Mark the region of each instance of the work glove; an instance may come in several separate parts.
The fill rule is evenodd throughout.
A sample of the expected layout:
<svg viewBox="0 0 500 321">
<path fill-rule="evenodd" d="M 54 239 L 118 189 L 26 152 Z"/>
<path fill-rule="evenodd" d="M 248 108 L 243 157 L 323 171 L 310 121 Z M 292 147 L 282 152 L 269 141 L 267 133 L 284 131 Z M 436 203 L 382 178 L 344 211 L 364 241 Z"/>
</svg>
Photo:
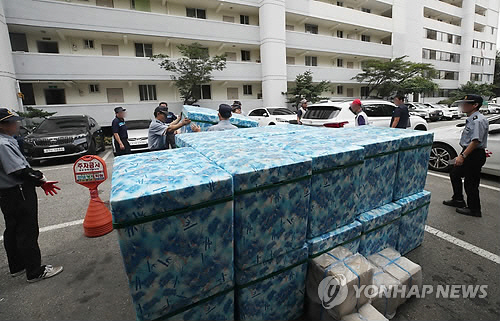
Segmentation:
<svg viewBox="0 0 500 321">
<path fill-rule="evenodd" d="M 49 195 L 54 196 L 56 193 L 57 195 L 57 190 L 60 190 L 60 188 L 54 184 L 60 183 L 57 181 L 45 181 L 41 186 L 41 187 L 44 191 L 46 195 Z"/>
</svg>

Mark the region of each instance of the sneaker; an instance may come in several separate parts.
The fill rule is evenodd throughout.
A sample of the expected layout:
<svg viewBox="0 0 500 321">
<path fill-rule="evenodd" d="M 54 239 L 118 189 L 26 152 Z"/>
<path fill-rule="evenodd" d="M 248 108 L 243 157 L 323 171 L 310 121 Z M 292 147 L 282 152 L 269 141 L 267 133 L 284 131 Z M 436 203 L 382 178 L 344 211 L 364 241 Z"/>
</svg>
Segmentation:
<svg viewBox="0 0 500 321">
<path fill-rule="evenodd" d="M 468 208 L 457 208 L 456 211 L 458 213 L 464 215 L 476 217 L 482 217 L 481 211 L 479 210 L 475 210 Z"/>
<path fill-rule="evenodd" d="M 40 281 L 44 279 L 50 278 L 62 272 L 63 271 L 63 267 L 62 266 L 58 266 L 54 267 L 51 265 L 46 265 L 44 271 L 39 277 L 27 280 L 28 283 L 32 283 Z"/>
<path fill-rule="evenodd" d="M 22 270 L 14 273 L 11 273 L 11 275 L 13 278 L 16 277 L 20 276 L 24 274 L 25 274 L 25 269 Z"/>
<path fill-rule="evenodd" d="M 443 204 L 449 206 L 453 207 L 462 208 L 466 207 L 466 204 L 464 200 L 453 200 L 453 199 L 451 200 L 443 201 Z"/>
</svg>

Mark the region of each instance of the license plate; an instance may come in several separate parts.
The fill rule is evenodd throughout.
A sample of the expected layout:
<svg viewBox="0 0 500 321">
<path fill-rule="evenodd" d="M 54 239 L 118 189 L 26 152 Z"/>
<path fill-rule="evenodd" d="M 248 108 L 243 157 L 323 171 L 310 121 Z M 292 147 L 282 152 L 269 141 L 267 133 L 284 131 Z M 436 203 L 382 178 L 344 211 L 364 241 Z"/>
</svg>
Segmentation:
<svg viewBox="0 0 500 321">
<path fill-rule="evenodd" d="M 129 143 L 131 146 L 135 146 L 140 145 L 147 144 L 147 142 L 142 140 L 137 140 L 135 141 L 129 141 Z"/>
<path fill-rule="evenodd" d="M 59 147 L 61 148 L 55 148 L 43 149 L 44 153 L 50 153 L 61 152 L 65 151 L 65 148 L 63 147 Z"/>
</svg>

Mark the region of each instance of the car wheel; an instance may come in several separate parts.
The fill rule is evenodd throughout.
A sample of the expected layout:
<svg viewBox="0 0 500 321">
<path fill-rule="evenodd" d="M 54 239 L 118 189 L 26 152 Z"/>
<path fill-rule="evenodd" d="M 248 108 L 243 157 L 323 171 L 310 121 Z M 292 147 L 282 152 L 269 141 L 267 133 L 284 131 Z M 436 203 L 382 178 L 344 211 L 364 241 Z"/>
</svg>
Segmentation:
<svg viewBox="0 0 500 321">
<path fill-rule="evenodd" d="M 432 146 L 429 162 L 429 169 L 442 172 L 447 172 L 454 166 L 450 164 L 450 161 L 454 159 L 457 155 L 456 151 L 450 146 L 445 144 L 437 143 Z"/>
<path fill-rule="evenodd" d="M 272 123 L 267 124 L 270 126 L 275 125 L 277 124 L 271 122 Z"/>
<path fill-rule="evenodd" d="M 415 128 L 415 130 L 427 131 L 427 128 L 425 126 L 421 125 L 417 125 Z"/>
</svg>

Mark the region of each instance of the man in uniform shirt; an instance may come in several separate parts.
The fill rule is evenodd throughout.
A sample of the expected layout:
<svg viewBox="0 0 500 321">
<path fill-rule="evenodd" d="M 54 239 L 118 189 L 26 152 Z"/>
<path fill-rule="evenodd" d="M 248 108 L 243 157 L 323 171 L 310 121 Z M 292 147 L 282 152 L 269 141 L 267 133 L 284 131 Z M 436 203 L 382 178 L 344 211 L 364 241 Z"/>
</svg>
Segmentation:
<svg viewBox="0 0 500 321">
<path fill-rule="evenodd" d="M 350 108 L 351 112 L 352 112 L 356 115 L 355 118 L 355 126 L 360 126 L 367 125 L 369 124 L 368 119 L 368 117 L 362 108 L 362 104 L 360 100 L 361 99 L 356 99 L 351 103 Z"/>
<path fill-rule="evenodd" d="M 159 107 L 165 107 L 167 111 L 167 115 L 165 123 L 168 124 L 177 124 L 179 120 L 178 119 L 173 113 L 168 111 L 168 103 L 164 102 L 160 102 Z M 176 148 L 175 138 L 176 132 L 177 131 L 168 131 L 166 135 L 166 149 L 170 148 L 172 149 Z"/>
<path fill-rule="evenodd" d="M 130 145 L 128 141 L 128 133 L 126 123 L 125 121 L 126 111 L 123 107 L 117 107 L 114 109 L 116 117 L 112 120 L 112 132 L 114 137 L 115 151 L 116 156 L 125 155 L 131 153 L 131 149 Z"/>
<path fill-rule="evenodd" d="M 467 95 L 463 100 L 459 102 L 463 112 L 467 114 L 466 124 L 462 133 L 460 141 L 460 145 L 463 149 L 461 153 L 454 159 L 454 166 L 450 174 L 454 194 L 451 200 L 442 203 L 449 206 L 457 207 L 456 211 L 461 214 L 470 216 L 481 217 L 481 209 L 479 193 L 480 175 L 482 166 L 486 163 L 486 156 L 485 149 L 487 146 L 487 141 L 489 126 L 488 120 L 478 111 L 483 103 L 483 97 L 476 95 Z M 462 177 L 464 177 L 464 186 L 467 197 L 467 204 L 465 203 L 463 195 Z"/>
<path fill-rule="evenodd" d="M 232 115 L 232 107 L 226 104 L 220 104 L 219 107 L 218 112 L 219 120 L 218 124 L 209 127 L 207 131 L 220 131 L 236 129 L 238 128 L 230 123 L 230 119 Z M 201 130 L 200 126 L 199 126 L 192 124 L 191 127 L 194 133 L 195 132 L 200 132 Z"/>
<path fill-rule="evenodd" d="M 409 114 L 408 107 L 405 105 L 404 100 L 405 99 L 404 95 L 396 95 L 394 99 L 394 104 L 397 105 L 393 112 L 391 120 L 390 127 L 395 128 L 402 128 L 406 129 L 409 125 Z"/>
<path fill-rule="evenodd" d="M 155 118 L 150 124 L 148 134 L 148 147 L 151 151 L 168 149 L 168 147 L 166 138 L 169 132 L 174 132 L 178 129 L 185 125 L 189 124 L 191 121 L 186 118 L 181 121 L 178 119 L 169 124 L 166 123 L 168 115 L 168 107 L 159 107 L 155 108 L 154 114 Z"/>
<path fill-rule="evenodd" d="M 10 272 L 12 277 L 16 277 L 25 274 L 29 283 L 35 282 L 55 276 L 64 270 L 62 266 L 54 267 L 50 265 L 41 265 L 41 255 L 38 243 L 39 228 L 38 223 L 38 208 L 37 197 L 35 187 L 41 187 L 47 196 L 57 194 L 58 188 L 55 181 L 48 181 L 40 171 L 32 169 L 20 150 L 17 141 L 12 137 L 19 132 L 19 122 L 20 118 L 16 113 L 5 108 L 0 108 L 0 208 L 3 214 L 5 222 L 4 242 Z"/>
</svg>

